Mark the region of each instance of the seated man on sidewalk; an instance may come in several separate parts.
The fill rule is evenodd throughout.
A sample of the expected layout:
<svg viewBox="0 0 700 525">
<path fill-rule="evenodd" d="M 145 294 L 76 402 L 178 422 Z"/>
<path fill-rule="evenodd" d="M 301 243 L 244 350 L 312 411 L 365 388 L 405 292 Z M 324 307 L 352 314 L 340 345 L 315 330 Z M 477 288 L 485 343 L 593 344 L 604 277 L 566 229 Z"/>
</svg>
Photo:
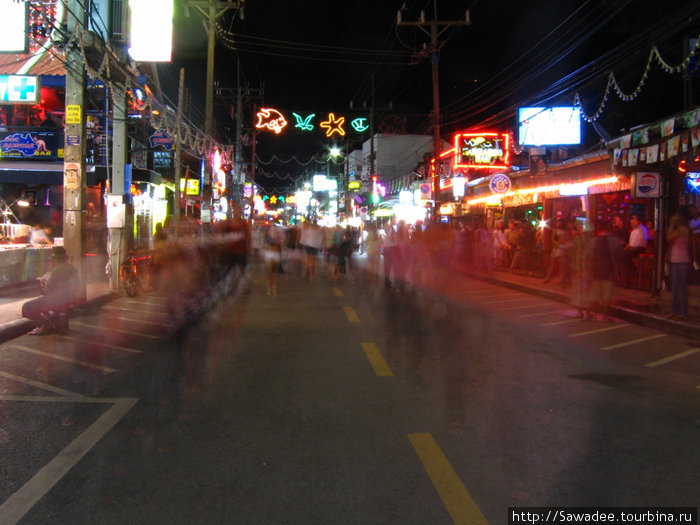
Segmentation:
<svg viewBox="0 0 700 525">
<path fill-rule="evenodd" d="M 79 280 L 77 270 L 69 263 L 67 254 L 64 248 L 59 245 L 51 249 L 51 270 L 40 279 L 42 296 L 28 301 L 22 305 L 22 316 L 32 320 L 39 326 L 28 333 L 37 336 L 51 331 L 54 327 L 51 312 L 64 312 L 73 306 L 78 289 Z"/>
</svg>

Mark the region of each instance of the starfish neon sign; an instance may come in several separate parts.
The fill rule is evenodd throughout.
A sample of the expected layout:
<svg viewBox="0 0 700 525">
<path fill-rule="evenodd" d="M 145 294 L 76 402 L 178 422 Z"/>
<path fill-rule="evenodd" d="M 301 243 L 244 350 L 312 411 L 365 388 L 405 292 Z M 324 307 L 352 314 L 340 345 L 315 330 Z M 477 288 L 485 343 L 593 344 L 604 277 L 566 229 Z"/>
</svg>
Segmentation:
<svg viewBox="0 0 700 525">
<path fill-rule="evenodd" d="M 345 136 L 346 133 L 342 125 L 345 123 L 345 117 L 339 117 L 336 119 L 335 113 L 329 113 L 328 120 L 320 123 L 320 127 L 326 129 L 326 136 L 331 137 L 334 133 L 338 133 L 341 136 Z"/>
</svg>

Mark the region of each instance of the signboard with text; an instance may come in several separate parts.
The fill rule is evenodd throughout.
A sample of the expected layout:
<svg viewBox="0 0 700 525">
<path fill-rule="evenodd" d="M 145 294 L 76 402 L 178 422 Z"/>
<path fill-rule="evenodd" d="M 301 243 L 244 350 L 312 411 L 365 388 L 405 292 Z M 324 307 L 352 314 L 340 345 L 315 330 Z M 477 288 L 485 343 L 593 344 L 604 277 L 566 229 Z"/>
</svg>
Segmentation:
<svg viewBox="0 0 700 525">
<path fill-rule="evenodd" d="M 510 139 L 507 133 L 486 132 L 482 133 L 462 133 L 455 135 L 455 150 L 453 169 L 506 169 L 510 164 Z"/>
<path fill-rule="evenodd" d="M 39 77 L 35 76 L 15 75 L 0 75 L 0 103 L 38 104 L 40 97 L 40 86 Z"/>
</svg>

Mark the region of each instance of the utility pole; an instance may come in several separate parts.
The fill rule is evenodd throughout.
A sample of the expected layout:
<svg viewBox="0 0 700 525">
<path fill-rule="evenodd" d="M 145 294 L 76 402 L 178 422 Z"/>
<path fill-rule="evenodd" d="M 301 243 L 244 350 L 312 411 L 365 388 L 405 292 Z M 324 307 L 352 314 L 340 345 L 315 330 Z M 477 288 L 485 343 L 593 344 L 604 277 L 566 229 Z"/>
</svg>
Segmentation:
<svg viewBox="0 0 700 525">
<path fill-rule="evenodd" d="M 439 63 L 439 53 L 445 42 L 441 42 L 437 39 L 445 31 L 451 27 L 460 26 L 467 26 L 471 24 L 470 15 L 467 9 L 464 20 L 452 21 L 438 21 L 437 10 L 437 0 L 433 0 L 434 19 L 426 22 L 423 10 L 419 21 L 409 22 L 402 21 L 401 11 L 397 11 L 397 26 L 410 26 L 417 27 L 430 36 L 431 41 L 430 46 L 426 51 L 430 54 L 432 69 L 433 113 L 434 145 L 434 151 L 435 171 L 432 175 L 432 182 L 434 202 L 434 220 L 437 220 L 440 204 L 440 163 L 441 145 L 440 122 L 439 83 L 438 67 Z"/>
<path fill-rule="evenodd" d="M 216 19 L 229 10 L 234 9 L 238 10 L 241 19 L 243 19 L 243 7 L 246 0 L 229 0 L 225 1 L 217 0 L 185 0 L 184 4 L 186 8 L 192 7 L 195 8 L 203 14 L 205 18 L 204 25 L 208 40 L 207 70 L 206 79 L 205 122 L 205 134 L 211 137 L 213 132 L 214 125 L 213 112 L 214 70 L 215 54 L 216 28 Z"/>
<path fill-rule="evenodd" d="M 176 125 L 175 148 L 175 200 L 174 213 L 175 225 L 179 224 L 181 212 L 182 192 L 180 188 L 180 182 L 182 175 L 182 129 L 182 116 L 184 97 L 185 69 L 181 67 L 179 75 L 179 81 Z M 186 187 L 184 193 L 186 196 Z"/>
<path fill-rule="evenodd" d="M 65 248 L 82 280 L 84 276 L 84 211 L 86 195 L 85 156 L 85 125 L 86 121 L 85 92 L 86 71 L 79 45 L 73 42 L 67 51 L 66 62 L 66 93 L 65 98 L 66 112 L 64 156 L 63 240 Z M 68 0 L 67 27 L 69 34 L 76 35 L 87 26 L 87 14 L 81 0 Z M 85 290 L 83 285 L 83 295 Z"/>
</svg>

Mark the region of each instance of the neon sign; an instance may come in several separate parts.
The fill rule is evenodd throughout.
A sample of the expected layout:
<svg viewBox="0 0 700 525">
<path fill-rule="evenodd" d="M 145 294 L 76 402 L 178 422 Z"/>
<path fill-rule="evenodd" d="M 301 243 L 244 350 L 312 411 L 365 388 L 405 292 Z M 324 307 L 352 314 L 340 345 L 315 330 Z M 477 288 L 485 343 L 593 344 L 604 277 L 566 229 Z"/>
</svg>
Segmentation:
<svg viewBox="0 0 700 525">
<path fill-rule="evenodd" d="M 329 113 L 327 121 L 324 121 L 319 124 L 322 128 L 326 129 L 326 137 L 330 137 L 337 132 L 341 136 L 345 136 L 346 132 L 343 128 L 343 125 L 345 121 L 345 117 L 340 117 L 336 118 L 334 113 Z"/>
<path fill-rule="evenodd" d="M 278 110 L 270 108 L 261 108 L 257 113 L 258 120 L 255 126 L 259 129 L 267 128 L 268 130 L 272 131 L 276 134 L 279 134 L 287 126 L 288 122 Z"/>
<path fill-rule="evenodd" d="M 351 121 L 351 125 L 354 130 L 359 133 L 365 132 L 369 129 L 369 125 L 367 122 L 368 119 L 364 117 L 358 117 Z"/>
<path fill-rule="evenodd" d="M 300 129 L 304 131 L 310 131 L 314 129 L 314 125 L 310 122 L 315 116 L 315 114 L 310 114 L 305 118 L 298 114 L 293 111 L 293 116 L 295 117 L 296 121 L 295 127 Z"/>
<path fill-rule="evenodd" d="M 509 137 L 508 133 L 463 133 L 455 135 L 454 163 L 453 168 L 489 169 L 493 168 L 500 169 L 507 168 L 510 162 Z"/>
</svg>

